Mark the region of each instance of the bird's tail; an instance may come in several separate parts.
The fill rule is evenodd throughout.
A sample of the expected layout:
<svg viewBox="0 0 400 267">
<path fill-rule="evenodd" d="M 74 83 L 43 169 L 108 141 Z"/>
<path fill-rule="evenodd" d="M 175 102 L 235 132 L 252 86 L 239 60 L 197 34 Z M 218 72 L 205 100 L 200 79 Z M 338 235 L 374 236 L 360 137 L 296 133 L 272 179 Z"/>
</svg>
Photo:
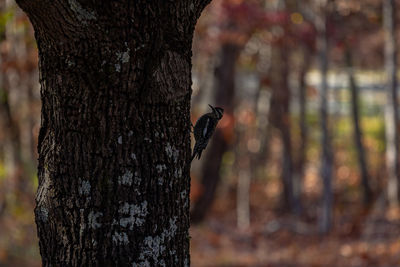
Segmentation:
<svg viewBox="0 0 400 267">
<path fill-rule="evenodd" d="M 196 156 L 197 154 L 197 159 L 199 160 L 201 156 L 202 152 L 202 150 L 198 151 L 194 150 L 191 158 L 191 163 Z"/>
</svg>

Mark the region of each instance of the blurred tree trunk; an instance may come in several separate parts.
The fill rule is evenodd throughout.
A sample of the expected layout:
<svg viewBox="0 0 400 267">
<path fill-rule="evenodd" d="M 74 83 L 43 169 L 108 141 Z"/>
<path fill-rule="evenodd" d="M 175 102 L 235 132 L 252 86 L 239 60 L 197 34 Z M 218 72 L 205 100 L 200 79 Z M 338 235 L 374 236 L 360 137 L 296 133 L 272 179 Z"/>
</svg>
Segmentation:
<svg viewBox="0 0 400 267">
<path fill-rule="evenodd" d="M 17 196 L 23 187 L 22 176 L 22 167 L 23 167 L 21 155 L 21 144 L 20 142 L 18 125 L 12 115 L 9 100 L 9 87 L 5 77 L 4 79 L 1 79 L 0 90 L 0 117 L 2 133 L 4 138 L 3 148 L 4 164 L 6 178 L 4 181 L 4 187 L 1 193 L 0 206 L 4 206 L 8 204 L 12 205 L 16 203 L 6 203 L 6 199 L 16 199 L 7 197 L 8 196 Z M 2 60 L 0 59 L 0 64 Z"/>
<path fill-rule="evenodd" d="M 307 155 L 306 154 L 308 139 L 307 112 L 307 87 L 306 76 L 308 72 L 311 65 L 311 53 L 309 48 L 303 48 L 303 59 L 301 69 L 299 75 L 299 119 L 300 137 L 298 150 L 297 155 L 297 159 L 295 163 L 293 183 L 293 188 L 294 194 L 296 199 L 299 199 L 300 209 L 300 213 L 302 209 L 301 203 L 302 184 L 304 173 L 304 168 L 306 160 Z"/>
<path fill-rule="evenodd" d="M 359 101 L 358 90 L 354 76 L 353 67 L 350 48 L 346 48 L 345 55 L 349 81 L 349 85 L 351 93 L 351 100 L 352 116 L 354 128 L 354 139 L 356 146 L 358 157 L 359 166 L 361 174 L 361 179 L 363 192 L 363 196 L 364 204 L 367 205 L 371 202 L 372 197 L 372 193 L 369 182 L 369 177 L 367 167 L 367 163 L 365 150 L 362 141 L 362 133 L 360 125 L 359 107 L 358 102 Z"/>
<path fill-rule="evenodd" d="M 191 50 L 191 45 L 195 23 L 202 10 L 209 1 L 198 0 L 165 2 L 131 1 L 100 1 L 92 2 L 76 0 L 62 1 L 39 1 L 17 0 L 19 4 L 28 15 L 35 29 L 35 36 L 38 42 L 42 108 L 42 118 L 39 136 L 39 164 L 38 168 L 39 186 L 37 194 L 35 214 L 43 266 L 189 266 L 189 236 L 190 140 Z"/>
<path fill-rule="evenodd" d="M 288 82 L 289 74 L 289 62 L 288 48 L 282 44 L 274 48 L 272 53 L 271 80 L 272 94 L 270 118 L 271 124 L 279 130 L 283 146 L 282 155 L 282 176 L 283 192 L 282 197 L 284 209 L 299 213 L 300 209 L 300 200 L 295 198 L 293 184 L 293 165 L 292 148 L 290 122 L 290 114 L 289 110 L 290 100 L 290 91 Z"/>
<path fill-rule="evenodd" d="M 24 79 L 18 76 L 17 56 L 13 48 L 19 46 L 12 28 L 14 25 L 13 20 L 15 20 L 14 16 L 8 18 L 5 16 L 7 19 L 4 31 L 4 38 L 8 41 L 8 46 L 4 46 L 3 50 L 0 56 L 0 64 L 2 73 L 0 80 L 0 115 L 1 127 L 4 139 L 2 146 L 3 146 L 4 164 L 6 174 L 4 198 L 8 195 L 17 196 L 24 187 L 22 171 L 23 165 L 21 153 L 21 145 L 20 132 L 16 114 L 13 112 L 10 97 L 10 93 L 12 89 L 16 91 L 17 94 L 21 94 L 21 88 L 17 88 L 17 85 L 11 83 L 14 81 L 18 81 Z M 1 12 L 7 13 L 12 9 L 13 5 L 10 1 L 3 1 L 1 8 Z M 22 54 L 26 51 L 22 49 Z"/>
<path fill-rule="evenodd" d="M 251 164 L 251 160 L 248 154 L 246 153 L 239 156 L 244 156 L 240 159 L 240 163 L 238 165 L 238 169 L 237 198 L 237 208 L 236 206 L 237 214 L 237 227 L 240 229 L 247 229 L 250 225 L 250 194 L 251 176 L 251 172 L 250 168 Z"/>
<path fill-rule="evenodd" d="M 385 106 L 386 159 L 387 173 L 388 180 L 387 188 L 389 204 L 398 206 L 400 198 L 400 183 L 399 160 L 399 142 L 398 119 L 398 106 L 397 79 L 396 75 L 397 69 L 397 53 L 396 30 L 396 7 L 395 0 L 384 0 L 383 3 L 384 31 L 385 35 L 385 69 L 387 77 L 387 102 Z"/>
<path fill-rule="evenodd" d="M 202 176 L 201 181 L 203 193 L 193 205 L 191 216 L 192 222 L 197 223 L 204 219 L 207 212 L 211 206 L 215 197 L 215 193 L 220 179 L 220 168 L 223 154 L 227 151 L 229 147 L 228 140 L 225 138 L 221 129 L 217 128 L 208 147 L 204 156 L 204 162 L 202 166 Z M 225 116 L 232 116 L 234 108 L 235 69 L 236 60 L 242 47 L 232 43 L 226 43 L 222 45 L 220 52 L 220 61 L 215 70 L 215 105 L 223 107 L 225 110 Z"/>
<path fill-rule="evenodd" d="M 36 119 L 35 115 L 37 114 L 36 109 L 37 102 L 40 101 L 36 95 L 39 90 L 37 83 L 38 76 L 37 69 L 31 71 L 28 75 L 30 76 L 30 81 L 28 81 L 27 96 L 27 110 L 28 114 L 25 123 L 25 131 L 30 131 L 25 134 L 26 141 L 25 146 L 26 144 L 26 160 L 30 162 L 36 171 L 37 165 L 37 153 L 36 149 L 37 145 L 37 136 L 38 116 Z"/>
<path fill-rule="evenodd" d="M 330 230 L 332 222 L 332 210 L 333 200 L 332 183 L 333 161 L 333 156 L 329 131 L 328 114 L 328 85 L 327 81 L 328 63 L 328 53 L 329 49 L 327 27 L 327 17 L 328 1 L 322 1 L 325 3 L 320 3 L 320 8 L 319 13 L 315 18 L 315 24 L 317 32 L 317 44 L 318 58 L 321 74 L 320 97 L 320 125 L 322 134 L 321 141 L 322 151 L 320 173 L 323 184 L 322 203 L 322 208 L 320 220 L 320 230 L 322 233 L 326 233 Z"/>
</svg>

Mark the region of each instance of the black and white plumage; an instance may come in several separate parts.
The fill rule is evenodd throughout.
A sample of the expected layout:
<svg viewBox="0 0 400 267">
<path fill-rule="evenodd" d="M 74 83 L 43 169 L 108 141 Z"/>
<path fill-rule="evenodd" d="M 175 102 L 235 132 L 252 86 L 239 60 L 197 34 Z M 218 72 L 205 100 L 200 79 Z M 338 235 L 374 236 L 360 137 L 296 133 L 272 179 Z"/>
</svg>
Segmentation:
<svg viewBox="0 0 400 267">
<path fill-rule="evenodd" d="M 206 147 L 220 119 L 222 118 L 224 110 L 222 108 L 209 105 L 212 110 L 212 112 L 202 115 L 197 121 L 194 127 L 193 131 L 195 140 L 195 144 L 192 156 L 191 161 L 197 156 L 198 159 L 200 159 L 202 152 Z"/>
</svg>

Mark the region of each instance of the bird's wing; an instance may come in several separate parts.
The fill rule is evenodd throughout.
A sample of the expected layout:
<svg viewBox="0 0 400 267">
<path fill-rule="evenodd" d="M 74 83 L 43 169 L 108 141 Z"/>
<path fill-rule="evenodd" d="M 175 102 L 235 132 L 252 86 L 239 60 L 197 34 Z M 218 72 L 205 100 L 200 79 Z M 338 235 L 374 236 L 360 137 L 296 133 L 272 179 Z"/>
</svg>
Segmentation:
<svg viewBox="0 0 400 267">
<path fill-rule="evenodd" d="M 210 119 L 211 118 L 207 118 L 207 120 L 205 126 L 203 130 L 203 137 L 206 137 L 209 125 Z"/>
</svg>

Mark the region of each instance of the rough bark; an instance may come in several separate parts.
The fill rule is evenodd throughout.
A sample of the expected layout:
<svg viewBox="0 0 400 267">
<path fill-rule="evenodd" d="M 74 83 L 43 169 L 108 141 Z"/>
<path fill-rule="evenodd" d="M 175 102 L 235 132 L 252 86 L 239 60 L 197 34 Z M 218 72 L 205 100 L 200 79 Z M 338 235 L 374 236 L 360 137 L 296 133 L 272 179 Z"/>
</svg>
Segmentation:
<svg viewBox="0 0 400 267">
<path fill-rule="evenodd" d="M 123 1 L 33 1 L 19 0 L 18 3 L 28 15 L 34 27 L 39 51 L 39 61 L 42 107 L 42 118 L 38 146 L 39 153 L 37 205 L 35 211 L 43 266 L 189 266 L 189 241 L 190 131 L 191 59 L 191 44 L 195 23 L 202 10 L 209 1 L 175 1 L 171 2 Z"/>
<path fill-rule="evenodd" d="M 320 98 L 320 125 L 322 134 L 321 139 L 321 143 L 322 149 L 320 173 L 323 185 L 322 201 L 322 205 L 320 221 L 320 230 L 323 234 L 330 230 L 332 222 L 332 210 L 333 200 L 332 183 L 333 161 L 333 156 L 329 131 L 328 114 L 327 92 L 328 90 L 327 78 L 328 66 L 328 36 L 326 24 L 327 22 L 326 15 L 327 17 L 327 0 L 325 4 L 321 4 L 319 13 L 315 20 L 315 24 L 317 31 L 317 42 L 318 58 L 321 75 Z"/>
<path fill-rule="evenodd" d="M 387 102 L 385 106 L 385 122 L 386 144 L 386 162 L 388 182 L 387 185 L 388 199 L 390 204 L 395 206 L 399 205 L 400 197 L 400 184 L 399 153 L 398 108 L 397 100 L 398 98 L 397 87 L 398 84 L 396 75 L 397 69 L 397 61 L 396 28 L 395 18 L 396 14 L 395 10 L 396 8 L 394 0 L 384 0 L 383 3 L 384 30 L 385 36 L 385 69 L 387 76 Z"/>
<path fill-rule="evenodd" d="M 363 195 L 364 204 L 366 205 L 370 203 L 372 199 L 372 191 L 369 182 L 369 176 L 368 172 L 367 165 L 366 155 L 362 140 L 362 133 L 360 125 L 359 105 L 358 104 L 359 99 L 358 92 L 358 88 L 354 77 L 352 60 L 351 56 L 351 52 L 348 47 L 346 50 L 346 61 L 349 81 L 349 85 L 351 93 L 351 103 L 352 115 L 354 130 L 354 140 L 356 145 L 358 160 L 361 176 L 361 180 Z"/>
<path fill-rule="evenodd" d="M 203 187 L 203 193 L 194 205 L 191 215 L 192 222 L 196 223 L 202 221 L 213 202 L 218 184 L 220 180 L 220 174 L 219 172 L 222 160 L 222 157 L 229 147 L 228 143 L 220 129 L 216 129 L 211 142 L 204 157 L 204 162 L 202 168 L 202 174 L 201 183 Z M 220 61 L 216 68 L 215 75 L 215 105 L 223 107 L 225 110 L 225 114 L 232 114 L 234 106 L 233 105 L 234 91 L 235 63 L 240 50 L 240 46 L 230 43 L 226 43 L 221 48 Z"/>
</svg>

